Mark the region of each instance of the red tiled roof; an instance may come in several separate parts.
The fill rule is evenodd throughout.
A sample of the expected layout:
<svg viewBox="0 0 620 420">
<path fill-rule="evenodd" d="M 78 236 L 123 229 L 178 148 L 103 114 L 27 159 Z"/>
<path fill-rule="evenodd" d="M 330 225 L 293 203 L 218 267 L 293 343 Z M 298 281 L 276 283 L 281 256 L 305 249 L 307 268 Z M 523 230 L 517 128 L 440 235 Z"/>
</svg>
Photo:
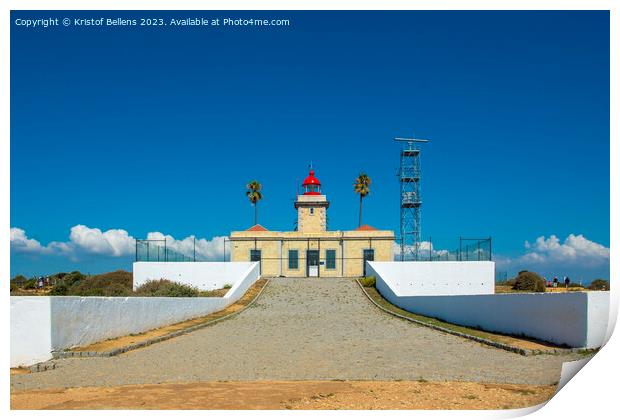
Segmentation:
<svg viewBox="0 0 620 420">
<path fill-rule="evenodd" d="M 257 224 L 246 230 L 249 231 L 268 231 L 268 229 L 259 224 Z"/>
<path fill-rule="evenodd" d="M 354 230 L 358 231 L 376 231 L 377 229 L 369 225 L 365 224 L 365 225 L 360 226 Z"/>
</svg>

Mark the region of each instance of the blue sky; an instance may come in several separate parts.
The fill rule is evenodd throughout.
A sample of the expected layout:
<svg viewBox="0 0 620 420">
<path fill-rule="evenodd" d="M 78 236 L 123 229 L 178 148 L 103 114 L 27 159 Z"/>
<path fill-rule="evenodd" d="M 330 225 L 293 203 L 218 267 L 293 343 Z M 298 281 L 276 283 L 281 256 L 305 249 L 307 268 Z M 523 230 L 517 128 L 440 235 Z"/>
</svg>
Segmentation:
<svg viewBox="0 0 620 420">
<path fill-rule="evenodd" d="M 264 198 L 259 205 L 259 222 L 272 230 L 291 230 L 295 217 L 292 201 L 297 183 L 305 177 L 311 161 L 330 201 L 329 222 L 332 229 L 356 228 L 358 199 L 352 190 L 352 181 L 362 169 L 373 178 L 372 191 L 364 203 L 365 223 L 398 232 L 398 147 L 391 138 L 412 135 L 431 139 L 422 152 L 423 237 L 432 236 L 436 248 L 456 249 L 459 236 L 491 236 L 499 265 L 510 271 L 532 267 L 548 275 L 569 275 L 586 280 L 609 276 L 609 21 L 608 12 L 12 12 L 11 37 L 11 273 L 37 274 L 72 269 L 96 272 L 132 267 L 125 235 L 111 229 L 125 230 L 129 238 L 142 238 L 155 231 L 180 239 L 193 235 L 209 240 L 252 225 L 253 211 L 243 192 L 246 182 L 256 177 L 263 185 Z M 289 27 L 83 28 L 69 27 L 26 29 L 15 25 L 15 18 L 64 17 L 150 17 L 255 17 L 291 19 Z"/>
</svg>

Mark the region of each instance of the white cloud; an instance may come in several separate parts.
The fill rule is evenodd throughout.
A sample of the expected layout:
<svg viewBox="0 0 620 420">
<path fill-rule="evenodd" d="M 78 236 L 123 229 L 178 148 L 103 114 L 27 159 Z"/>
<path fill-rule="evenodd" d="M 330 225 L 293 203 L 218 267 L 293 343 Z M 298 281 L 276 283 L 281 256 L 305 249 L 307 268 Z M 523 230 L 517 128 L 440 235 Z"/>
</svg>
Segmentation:
<svg viewBox="0 0 620 420">
<path fill-rule="evenodd" d="M 11 248 L 17 252 L 24 253 L 36 253 L 41 252 L 45 249 L 41 245 L 39 241 L 32 239 L 28 238 L 24 230 L 19 228 L 10 228 L 10 240 Z"/>
<path fill-rule="evenodd" d="M 499 256 L 495 259 L 498 269 L 518 271 L 526 269 L 536 271 L 549 276 L 556 276 L 571 275 L 581 278 L 593 278 L 599 276 L 609 278 L 610 249 L 581 235 L 570 234 L 563 242 L 554 234 L 548 237 L 540 236 L 532 243 L 525 241 L 525 253 L 517 258 L 511 258 Z"/>
<path fill-rule="evenodd" d="M 129 236 L 127 231 L 120 229 L 111 229 L 104 232 L 97 228 L 92 228 L 82 225 L 77 225 L 71 228 L 70 241 L 74 246 L 87 252 L 94 254 L 100 254 L 114 256 L 121 256 L 130 255 L 135 248 L 135 238 Z"/>
<path fill-rule="evenodd" d="M 587 239 L 582 235 L 578 235 L 570 234 L 562 244 L 556 235 L 551 235 L 547 240 L 544 236 L 538 237 L 534 243 L 525 242 L 525 247 L 528 251 L 522 258 L 523 262 L 556 262 L 572 264 L 576 263 L 586 265 L 595 265 L 604 262 L 609 262 L 610 254 L 610 249 L 602 245 Z"/>
<path fill-rule="evenodd" d="M 69 241 L 63 242 L 52 241 L 45 247 L 38 241 L 28 237 L 23 229 L 17 228 L 10 229 L 11 250 L 16 253 L 33 254 L 49 254 L 66 256 L 74 260 L 85 254 L 113 257 L 125 257 L 135 255 L 136 239 L 122 229 L 112 229 L 105 231 L 83 225 L 76 225 L 71 228 Z M 212 238 L 211 240 L 195 238 L 196 259 L 201 261 L 208 260 L 219 260 L 223 259 L 225 236 Z M 181 239 L 176 239 L 169 235 L 165 235 L 159 232 L 149 232 L 146 239 L 166 239 L 166 246 L 188 257 L 193 257 L 194 247 L 194 235 Z"/>
</svg>

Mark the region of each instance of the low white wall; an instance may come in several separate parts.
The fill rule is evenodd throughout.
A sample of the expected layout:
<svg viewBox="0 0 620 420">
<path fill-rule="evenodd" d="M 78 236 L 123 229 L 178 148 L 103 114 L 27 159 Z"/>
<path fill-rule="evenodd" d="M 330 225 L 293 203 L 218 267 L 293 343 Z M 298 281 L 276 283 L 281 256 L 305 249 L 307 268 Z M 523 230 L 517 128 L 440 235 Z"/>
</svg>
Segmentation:
<svg viewBox="0 0 620 420">
<path fill-rule="evenodd" d="M 224 309 L 228 304 L 228 299 L 211 297 L 185 298 L 152 297 L 53 297 L 51 302 L 52 324 L 51 333 L 52 339 L 51 344 L 53 350 L 61 350 L 75 346 L 84 345 L 106 339 L 145 331 L 169 324 L 204 315 Z"/>
<path fill-rule="evenodd" d="M 247 263 L 245 271 L 239 272 L 238 277 L 230 280 L 233 286 L 224 297 L 186 298 L 151 297 L 84 297 L 64 296 L 42 297 L 11 297 L 11 366 L 29 365 L 50 359 L 52 351 L 66 349 L 120 336 L 142 332 L 162 326 L 209 314 L 223 309 L 238 300 L 259 278 L 259 262 Z"/>
<path fill-rule="evenodd" d="M 31 297 L 11 296 L 10 301 L 10 343 L 11 367 L 24 366 L 28 366 L 51 358 L 51 324 L 50 297 Z"/>
<path fill-rule="evenodd" d="M 522 335 L 562 345 L 577 347 L 597 348 L 604 344 L 605 334 L 609 315 L 609 292 L 540 293 L 434 296 L 408 296 L 401 293 L 392 285 L 392 279 L 376 275 L 376 288 L 388 301 L 410 312 L 441 319 L 451 323 L 507 334 Z"/>
<path fill-rule="evenodd" d="M 410 296 L 465 295 L 494 294 L 495 263 L 491 261 L 447 261 L 443 262 L 437 261 L 429 262 L 413 261 L 405 262 L 367 262 L 367 273 L 376 277 L 389 278 L 391 287 L 400 294 Z"/>
<path fill-rule="evenodd" d="M 234 282 L 230 290 L 226 293 L 225 297 L 232 303 L 236 301 L 242 297 L 245 293 L 260 277 L 260 262 L 252 262 L 248 263 L 240 263 L 243 264 L 247 264 L 248 266 L 244 272 L 241 275 L 238 280 Z M 239 263 L 228 263 L 231 264 L 241 264 Z"/>
<path fill-rule="evenodd" d="M 150 280 L 156 280 L 165 279 L 189 285 L 196 287 L 200 290 L 212 290 L 221 288 L 227 284 L 234 285 L 251 266 L 254 263 L 248 262 L 135 262 L 133 265 L 133 286 L 134 290 L 141 285 Z"/>
</svg>

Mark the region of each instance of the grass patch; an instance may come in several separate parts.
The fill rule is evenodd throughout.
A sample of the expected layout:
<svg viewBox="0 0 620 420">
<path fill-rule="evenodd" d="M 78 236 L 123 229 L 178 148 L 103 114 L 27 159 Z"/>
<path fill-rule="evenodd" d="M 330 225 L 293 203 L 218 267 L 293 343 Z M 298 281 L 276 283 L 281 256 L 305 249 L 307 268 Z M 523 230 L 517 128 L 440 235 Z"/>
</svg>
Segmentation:
<svg viewBox="0 0 620 420">
<path fill-rule="evenodd" d="M 359 282 L 365 287 L 372 287 L 374 288 L 376 284 L 376 278 L 373 276 L 367 276 L 369 277 L 364 277 L 359 279 Z"/>
<path fill-rule="evenodd" d="M 223 288 L 221 289 L 216 289 L 207 291 L 203 291 L 199 292 L 199 296 L 202 297 L 222 297 L 227 293 L 229 289 Z"/>
<path fill-rule="evenodd" d="M 599 348 L 595 349 L 582 349 L 578 351 L 578 354 L 585 357 L 586 356 L 588 356 L 596 354 L 599 350 Z"/>
</svg>

